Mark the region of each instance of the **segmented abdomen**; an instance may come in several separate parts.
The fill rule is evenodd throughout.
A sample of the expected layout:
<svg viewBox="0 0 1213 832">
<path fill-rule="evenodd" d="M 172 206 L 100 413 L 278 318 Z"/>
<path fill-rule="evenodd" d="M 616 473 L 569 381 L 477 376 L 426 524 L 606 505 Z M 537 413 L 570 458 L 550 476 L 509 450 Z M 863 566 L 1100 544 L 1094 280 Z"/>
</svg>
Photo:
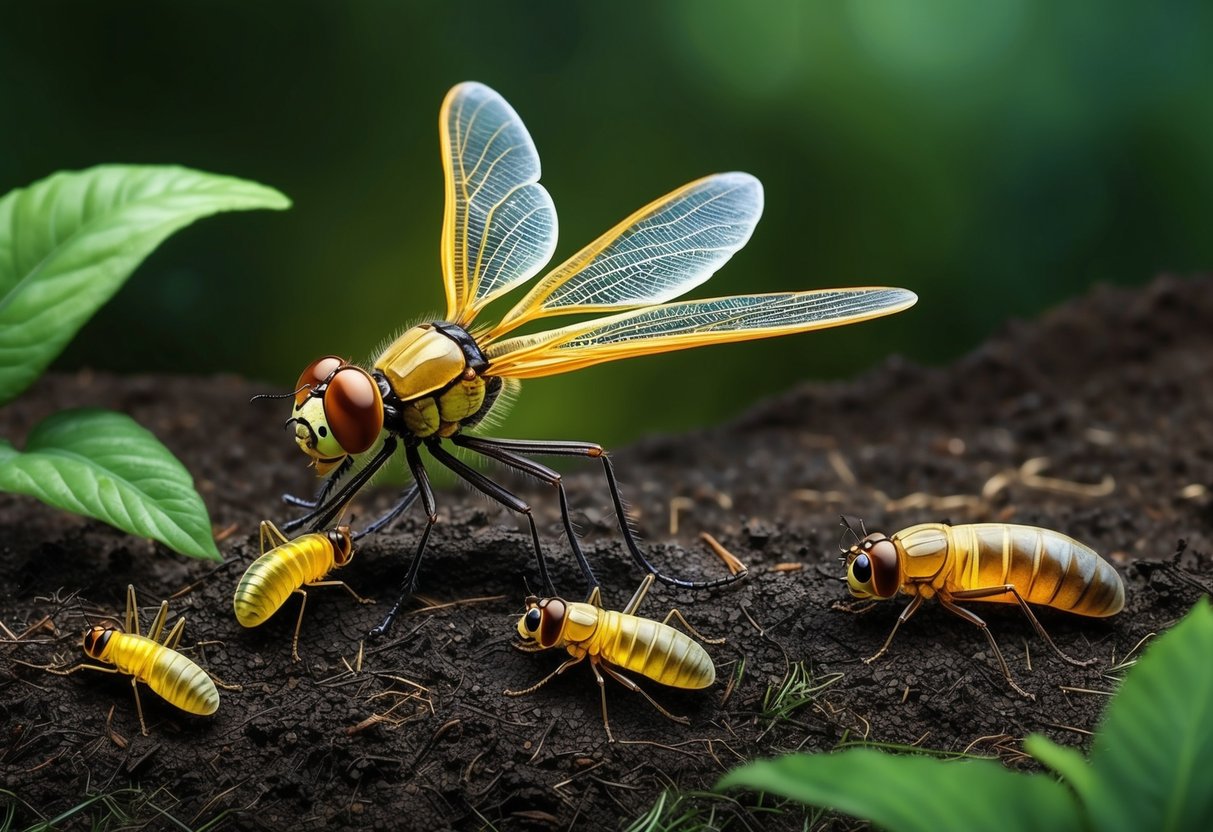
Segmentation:
<svg viewBox="0 0 1213 832">
<path fill-rule="evenodd" d="M 954 555 L 948 583 L 948 589 L 966 589 L 1012 584 L 1026 601 L 1086 616 L 1103 617 L 1118 613 L 1124 607 L 1124 588 L 1120 576 L 1112 566 L 1089 547 L 1059 532 L 1023 525 L 989 523 L 952 526 L 950 531 Z M 1013 595 L 1006 594 L 981 600 L 1015 603 Z"/>
<path fill-rule="evenodd" d="M 660 622 L 614 611 L 602 611 L 596 637 L 598 651 L 602 658 L 614 665 L 633 671 L 660 683 L 680 688 L 697 689 L 708 687 L 715 681 L 715 670 L 713 662 L 703 647 L 686 634 Z"/>
<path fill-rule="evenodd" d="M 208 674 L 185 656 L 146 637 L 127 633 L 114 633 L 105 658 L 123 672 L 133 676 L 174 706 L 193 714 L 210 715 L 217 710 L 219 703 L 218 690 Z"/>
<path fill-rule="evenodd" d="M 324 533 L 312 533 L 280 545 L 267 552 L 251 564 L 240 581 L 234 595 L 234 609 L 238 622 L 245 627 L 257 626 L 268 620 L 294 591 L 306 583 L 322 579 L 334 567 L 332 545 Z"/>
</svg>

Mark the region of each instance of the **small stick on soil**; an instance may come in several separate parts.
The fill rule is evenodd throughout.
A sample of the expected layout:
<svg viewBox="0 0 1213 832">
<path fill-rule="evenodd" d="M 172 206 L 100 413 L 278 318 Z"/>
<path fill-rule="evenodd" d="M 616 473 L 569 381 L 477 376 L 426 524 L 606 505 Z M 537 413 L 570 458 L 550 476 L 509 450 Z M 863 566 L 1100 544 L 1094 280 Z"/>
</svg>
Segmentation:
<svg viewBox="0 0 1213 832">
<path fill-rule="evenodd" d="M 827 459 L 831 467 L 839 478 L 845 485 L 853 487 L 858 484 L 858 480 L 850 466 L 841 453 L 835 449 L 831 449 L 826 452 Z"/>
<path fill-rule="evenodd" d="M 709 532 L 701 532 L 700 537 L 726 565 L 732 575 L 746 574 L 748 570 L 744 563 L 741 561 L 721 544 Z"/>
<path fill-rule="evenodd" d="M 426 606 L 416 610 L 410 611 L 404 614 L 409 616 L 430 613 L 438 610 L 481 603 L 489 603 L 504 600 L 509 596 L 502 594 L 503 595 L 486 596 L 462 599 L 441 603 L 430 603 Z"/>
<path fill-rule="evenodd" d="M 1024 462 L 1018 472 L 1021 483 L 1030 488 L 1066 495 L 1091 498 L 1109 497 L 1115 490 L 1115 479 L 1110 475 L 1105 475 L 1098 484 L 1083 483 L 1043 476 L 1039 473 L 1049 467 L 1051 460 L 1047 457 L 1035 457 Z"/>
<path fill-rule="evenodd" d="M 538 744 L 534 752 L 527 762 L 533 764 L 538 757 L 548 736 L 553 729 L 556 723 L 556 718 L 553 718 L 541 736 Z"/>
<path fill-rule="evenodd" d="M 213 534 L 214 542 L 219 543 L 224 541 L 233 535 L 239 527 L 239 523 L 233 522 L 226 527 Z"/>
<path fill-rule="evenodd" d="M 238 562 L 234 560 L 230 560 L 223 563 L 208 572 L 197 580 L 187 585 L 169 596 L 168 600 L 174 600 L 189 594 L 199 587 L 205 584 L 216 575 L 228 569 Z"/>
<path fill-rule="evenodd" d="M 679 528 L 679 516 L 681 511 L 686 510 L 691 510 L 694 506 L 694 501 L 687 497 L 680 496 L 669 499 L 669 535 L 677 535 Z"/>
<path fill-rule="evenodd" d="M 1069 731 L 1075 733 L 1086 736 L 1093 736 L 1093 732 L 1085 729 L 1046 721 L 1042 721 L 1042 723 L 1051 727 L 1061 730 Z"/>
<path fill-rule="evenodd" d="M 797 562 L 780 562 L 768 568 L 768 571 L 773 572 L 785 572 L 802 571 L 804 564 Z"/>
<path fill-rule="evenodd" d="M 1105 691 L 1067 686 L 1059 686 L 1060 690 L 1067 692 L 1087 694 L 1109 696 L 1115 695 L 1113 691 Z"/>
</svg>

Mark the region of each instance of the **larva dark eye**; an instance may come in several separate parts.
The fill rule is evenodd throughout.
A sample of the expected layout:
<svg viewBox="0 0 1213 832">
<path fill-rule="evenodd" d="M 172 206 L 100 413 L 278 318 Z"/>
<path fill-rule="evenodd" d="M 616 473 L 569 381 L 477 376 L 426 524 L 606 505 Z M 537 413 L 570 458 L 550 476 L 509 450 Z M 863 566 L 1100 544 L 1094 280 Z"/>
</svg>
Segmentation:
<svg viewBox="0 0 1213 832">
<path fill-rule="evenodd" d="M 856 558 L 851 567 L 852 574 L 855 580 L 861 584 L 865 584 L 870 581 L 872 574 L 871 565 L 867 554 L 861 554 Z"/>
<path fill-rule="evenodd" d="M 535 608 L 529 611 L 525 618 L 525 624 L 528 631 L 533 632 L 537 631 L 541 623 L 542 615 L 539 609 Z"/>
</svg>

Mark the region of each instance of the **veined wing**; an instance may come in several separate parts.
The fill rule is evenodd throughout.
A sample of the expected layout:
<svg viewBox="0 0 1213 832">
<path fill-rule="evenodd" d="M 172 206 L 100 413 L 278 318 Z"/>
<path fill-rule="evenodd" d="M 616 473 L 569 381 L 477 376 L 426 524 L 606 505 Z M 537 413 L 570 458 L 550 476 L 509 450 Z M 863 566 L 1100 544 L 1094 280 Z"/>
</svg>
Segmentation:
<svg viewBox="0 0 1213 832">
<path fill-rule="evenodd" d="M 688 184 L 640 209 L 541 279 L 486 337 L 491 340 L 528 321 L 551 315 L 646 306 L 672 300 L 704 282 L 747 242 L 762 212 L 763 192 L 759 181 L 746 173 L 716 174 Z"/>
<path fill-rule="evenodd" d="M 713 344 L 749 340 L 849 324 L 901 311 L 915 304 L 918 296 L 906 289 L 867 287 L 832 290 L 723 297 L 648 307 L 532 335 L 517 337 L 491 344 L 486 351 L 490 363 L 486 374 L 510 378 L 531 378 L 561 373 L 611 360 Z"/>
<path fill-rule="evenodd" d="M 440 131 L 446 187 L 446 201 L 442 240 L 442 262 L 448 307 L 446 320 L 467 326 L 485 304 L 535 275 L 549 261 L 556 245 L 557 223 L 554 205 L 547 191 L 539 184 L 540 164 L 536 149 L 522 121 L 502 97 L 481 83 L 467 82 L 454 87 L 445 98 L 440 115 Z"/>
</svg>

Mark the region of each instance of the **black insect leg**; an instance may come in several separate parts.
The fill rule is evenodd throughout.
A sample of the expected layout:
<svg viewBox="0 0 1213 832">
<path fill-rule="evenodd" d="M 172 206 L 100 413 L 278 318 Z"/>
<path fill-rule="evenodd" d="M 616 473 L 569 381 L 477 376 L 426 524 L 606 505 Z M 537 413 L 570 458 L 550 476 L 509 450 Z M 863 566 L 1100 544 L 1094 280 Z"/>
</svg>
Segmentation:
<svg viewBox="0 0 1213 832">
<path fill-rule="evenodd" d="M 282 501 L 291 506 L 310 510 L 315 509 L 322 505 L 339 479 L 347 473 L 353 464 L 353 457 L 347 456 L 329 476 L 323 482 L 314 499 L 310 500 L 290 494 L 282 494 Z"/>
<path fill-rule="evenodd" d="M 282 525 L 281 529 L 285 532 L 293 531 L 307 524 L 310 531 L 318 531 L 328 526 L 354 497 L 370 480 L 395 452 L 399 441 L 393 436 L 388 436 L 375 456 L 353 476 L 345 484 L 338 493 L 322 505 L 302 516 Z"/>
<path fill-rule="evenodd" d="M 457 435 L 451 439 L 454 444 L 468 449 L 520 471 L 531 475 L 542 481 L 554 486 L 557 490 L 563 526 L 575 558 L 587 582 L 587 597 L 599 584 L 581 548 L 571 520 L 566 492 L 559 473 L 548 467 L 499 446 L 495 440 Z"/>
<path fill-rule="evenodd" d="M 569 456 L 601 459 L 619 526 L 626 546 L 633 560 L 647 572 L 666 585 L 693 590 L 710 589 L 730 584 L 745 577 L 747 573 L 743 571 L 723 578 L 709 581 L 689 581 L 664 574 L 643 555 L 627 521 L 626 512 L 610 457 L 600 445 L 593 443 L 569 441 L 546 441 L 520 440 L 477 437 L 477 441 L 490 444 L 496 448 L 520 454 L 535 454 L 557 456 Z"/>
<path fill-rule="evenodd" d="M 406 460 L 414 479 L 414 486 L 405 494 L 408 505 L 420 494 L 427 522 L 407 571 L 396 599 L 382 622 L 370 631 L 369 635 L 373 638 L 381 637 L 389 631 L 402 606 L 412 595 L 415 588 L 418 571 L 433 527 L 437 521 L 435 497 L 415 441 L 405 445 Z M 406 504 L 404 499 L 396 508 L 402 510 L 401 505 Z"/>
<path fill-rule="evenodd" d="M 525 516 L 530 527 L 537 563 L 544 589 L 549 598 L 557 595 L 549 574 L 531 507 L 524 501 L 503 487 L 476 471 L 448 452 L 439 444 L 439 440 L 431 438 L 425 444 L 434 458 L 478 490 L 510 509 Z"/>
<path fill-rule="evenodd" d="M 376 533 L 399 517 L 403 513 L 409 509 L 416 500 L 419 494 L 419 486 L 415 483 L 402 493 L 399 501 L 390 509 L 378 518 L 351 536 L 352 540 L 356 541 L 366 536 Z"/>
</svg>

